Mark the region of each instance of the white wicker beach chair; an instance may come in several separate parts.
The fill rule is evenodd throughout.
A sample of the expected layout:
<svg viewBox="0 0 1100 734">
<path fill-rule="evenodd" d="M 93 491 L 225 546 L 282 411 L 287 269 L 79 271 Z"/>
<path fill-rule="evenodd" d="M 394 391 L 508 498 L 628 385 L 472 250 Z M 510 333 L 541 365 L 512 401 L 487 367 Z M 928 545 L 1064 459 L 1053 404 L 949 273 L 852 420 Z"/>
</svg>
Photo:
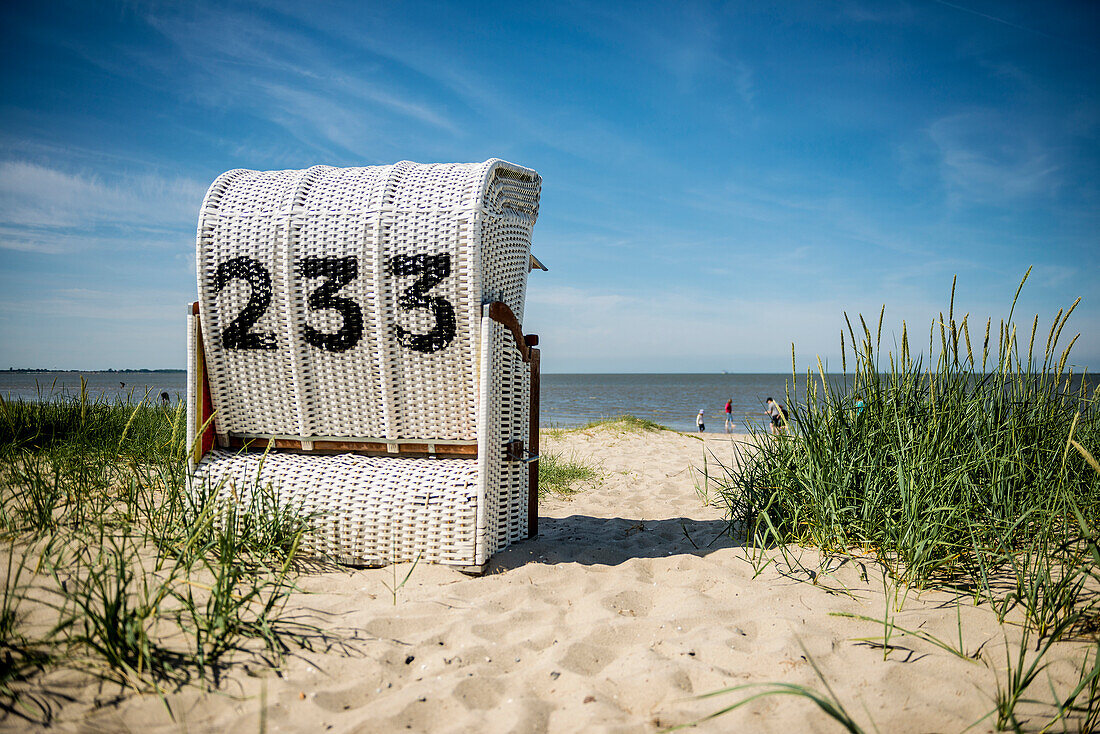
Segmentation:
<svg viewBox="0 0 1100 734">
<path fill-rule="evenodd" d="M 532 265 L 531 232 L 537 216 L 541 179 L 534 171 L 496 159 L 478 164 L 415 164 L 261 172 L 233 169 L 213 181 L 200 210 L 197 244 L 198 301 L 191 309 L 189 335 L 188 439 L 193 449 L 192 492 L 215 491 L 220 502 L 245 506 L 256 487 L 271 486 L 279 501 L 316 516 L 304 550 L 345 563 L 371 566 L 418 559 L 477 569 L 502 547 L 537 533 L 538 339 L 521 331 L 527 275 Z"/>
</svg>

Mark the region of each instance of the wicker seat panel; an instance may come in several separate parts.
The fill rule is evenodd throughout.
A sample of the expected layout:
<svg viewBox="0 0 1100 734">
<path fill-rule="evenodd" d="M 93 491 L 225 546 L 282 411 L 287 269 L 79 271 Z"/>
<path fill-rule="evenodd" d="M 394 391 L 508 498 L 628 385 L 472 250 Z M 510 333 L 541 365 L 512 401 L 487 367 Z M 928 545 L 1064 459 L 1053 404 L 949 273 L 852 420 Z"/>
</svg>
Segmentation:
<svg viewBox="0 0 1100 734">
<path fill-rule="evenodd" d="M 477 462 L 473 460 L 375 457 L 344 454 L 329 456 L 308 456 L 280 453 L 233 453 L 217 450 L 208 453 L 196 468 L 194 482 L 218 502 L 235 504 L 242 510 L 247 510 L 258 487 L 271 487 L 280 506 L 289 506 L 312 518 L 314 531 L 306 535 L 302 550 L 306 553 L 356 565 L 375 565 L 416 560 L 475 566 L 477 485 Z"/>
</svg>

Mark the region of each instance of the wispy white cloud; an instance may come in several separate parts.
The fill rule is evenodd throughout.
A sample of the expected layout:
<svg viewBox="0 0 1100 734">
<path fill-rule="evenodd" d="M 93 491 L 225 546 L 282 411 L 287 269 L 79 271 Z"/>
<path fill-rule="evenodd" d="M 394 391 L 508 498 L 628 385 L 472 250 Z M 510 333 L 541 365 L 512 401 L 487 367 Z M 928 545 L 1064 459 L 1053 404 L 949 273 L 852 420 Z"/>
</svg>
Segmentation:
<svg viewBox="0 0 1100 734">
<path fill-rule="evenodd" d="M 571 156 L 605 165 L 667 166 L 672 162 L 662 158 L 651 144 L 643 142 L 638 125 L 621 126 L 604 115 L 599 105 L 573 103 L 557 93 L 549 105 L 531 95 L 539 84 L 509 83 L 509 75 L 484 72 L 478 64 L 478 44 L 461 42 L 462 28 L 447 28 L 443 37 L 424 26 L 381 24 L 376 27 L 336 23 L 335 14 L 305 12 L 300 5 L 281 3 L 281 9 L 306 27 L 372 56 L 434 88 L 437 107 L 418 102 L 414 107 L 438 113 L 450 104 L 473 118 L 465 123 L 478 125 L 483 143 L 493 146 L 497 154 L 506 154 L 507 148 L 521 140 L 526 147 L 536 143 Z M 701 12 L 670 11 L 668 22 L 655 29 L 621 12 L 605 11 L 590 5 L 571 5 L 560 11 L 574 23 L 584 17 L 596 21 L 583 33 L 600 33 L 608 44 L 620 45 L 616 32 L 625 30 L 629 40 L 623 52 L 639 62 L 659 68 L 688 88 L 696 84 L 700 75 L 719 73 L 750 108 L 755 94 L 752 67 L 730 63 L 709 17 Z M 439 127 L 461 131 L 464 125 L 449 117 L 442 117 Z M 517 66 L 526 63 L 522 48 L 515 49 Z"/>
<path fill-rule="evenodd" d="M 8 225 L 59 227 L 85 226 L 104 223 L 129 223 L 145 226 L 175 225 L 193 220 L 207 186 L 187 178 L 167 178 L 151 175 L 126 176 L 109 183 L 94 175 L 67 172 L 62 170 L 24 161 L 2 161 L 0 165 L 0 221 Z"/>
<path fill-rule="evenodd" d="M 982 203 L 1005 204 L 1026 197 L 1048 197 L 1057 193 L 1061 185 L 1059 174 L 1061 166 L 1052 150 L 1027 126 L 1000 113 L 975 110 L 938 119 L 928 127 L 928 134 L 939 150 L 941 174 L 950 195 L 960 200 Z"/>
<path fill-rule="evenodd" d="M 372 128 L 367 117 L 333 101 L 331 97 L 308 90 L 277 84 L 266 84 L 267 99 L 274 103 L 266 115 L 269 120 L 278 124 L 304 143 L 310 140 L 315 147 L 319 138 L 342 150 L 361 154 L 372 139 Z"/>
<path fill-rule="evenodd" d="M 185 289 L 176 290 L 133 288 L 106 291 L 93 288 L 59 288 L 44 290 L 35 298 L 0 299 L 0 315 L 31 314 L 35 319 L 56 318 L 165 323 L 179 322 L 183 304 L 187 302 L 190 295 Z"/>
<path fill-rule="evenodd" d="M 728 68 L 729 64 L 714 9 L 701 3 L 687 2 L 655 6 L 653 14 L 625 13 L 617 6 L 585 3 L 571 3 L 569 9 L 570 15 L 594 21 L 585 24 L 591 32 L 618 46 L 626 46 L 653 65 L 675 77 L 682 87 L 691 88 L 700 78 L 713 76 L 717 68 Z"/>
<path fill-rule="evenodd" d="M 5 345 L 5 355 L 12 366 L 41 366 L 58 368 L 99 369 L 128 367 L 181 368 L 185 366 L 185 342 L 182 329 L 183 305 L 194 298 L 186 289 L 116 287 L 108 290 L 93 288 L 44 288 L 18 297 L 0 296 L 0 342 Z"/>
<path fill-rule="evenodd" d="M 862 2 L 858 0 L 845 0 L 838 5 L 836 12 L 841 17 L 859 22 L 894 25 L 912 22 L 914 15 L 913 8 L 906 2 Z"/>
<path fill-rule="evenodd" d="M 210 105 L 244 108 L 258 116 L 283 127 L 301 140 L 315 143 L 318 137 L 346 150 L 363 156 L 391 124 L 382 124 L 379 119 L 390 116 L 454 134 L 460 129 L 439 108 L 395 82 L 382 66 L 359 53 L 350 58 L 350 63 L 337 63 L 332 47 L 323 43 L 324 37 L 298 29 L 277 26 L 258 15 L 200 3 L 189 6 L 185 13 L 149 13 L 148 22 L 175 45 L 194 73 L 192 93 Z"/>
<path fill-rule="evenodd" d="M 1045 263 L 1036 265 L 1032 269 L 1029 281 L 1048 288 L 1063 288 L 1075 278 L 1080 276 L 1081 272 L 1079 268 L 1066 265 L 1050 264 Z"/>
<path fill-rule="evenodd" d="M 545 298 L 538 295 L 543 288 L 531 287 L 525 323 L 538 330 L 544 349 L 544 368 L 550 371 L 632 371 L 631 365 L 639 365 L 640 371 L 775 370 L 776 355 L 789 354 L 791 340 L 797 343 L 800 364 L 812 362 L 814 354 L 830 355 L 837 350 L 843 309 L 854 304 L 808 301 L 777 290 L 775 299 L 761 299 L 752 294 L 730 298 L 699 291 L 689 292 L 674 288 L 653 290 L 645 293 L 595 292 L 572 293 L 570 289 L 559 289 Z"/>
<path fill-rule="evenodd" d="M 624 294 L 600 292 L 571 286 L 551 286 L 533 288 L 526 302 L 540 306 L 566 308 L 578 311 L 588 311 L 597 312 L 610 308 L 628 307 L 632 304 L 636 304 L 638 299 Z"/>
<path fill-rule="evenodd" d="M 904 207 L 884 207 L 882 201 L 869 197 L 861 197 L 852 182 L 838 177 L 824 177 L 817 181 L 792 182 L 770 172 L 762 175 L 743 174 L 736 179 L 728 179 L 719 185 L 697 188 L 684 192 L 682 205 L 686 208 L 721 214 L 732 222 L 753 222 L 760 229 L 770 232 L 776 244 L 783 243 L 784 262 L 788 267 L 796 253 L 792 248 L 816 247 L 831 242 L 825 249 L 830 253 L 855 243 L 912 257 L 926 258 L 933 252 L 927 243 L 943 236 L 938 231 L 930 238 L 928 229 L 935 224 L 925 221 L 918 227 L 899 227 L 899 217 L 909 217 Z"/>
<path fill-rule="evenodd" d="M 103 232 L 103 228 L 92 229 L 74 228 L 44 228 L 10 227 L 0 224 L 0 250 L 51 255 L 81 252 L 90 253 L 139 249 L 183 253 L 193 258 L 194 232 L 182 232 L 175 234 L 165 231 L 150 231 L 136 227 L 108 228 L 110 233 Z M 189 223 L 189 229 L 193 229 L 193 223 Z M 194 272 L 193 266 L 188 272 Z M 198 208 L 196 204 L 195 219 Z"/>
<path fill-rule="evenodd" d="M 840 331 L 846 331 L 845 311 L 860 331 L 858 316 L 862 313 L 874 335 L 884 300 L 886 307 L 881 340 L 883 351 L 898 348 L 904 321 L 913 354 L 926 350 L 929 332 L 941 311 L 946 314 L 950 289 L 949 278 L 940 293 L 888 283 L 870 292 L 832 293 L 820 298 L 776 288 L 773 298 L 761 298 L 755 293 L 735 294 L 689 291 L 674 288 L 654 289 L 645 293 L 564 289 L 549 290 L 536 284 L 530 288 L 524 326 L 538 332 L 543 349 L 543 366 L 548 372 L 595 371 L 775 371 L 788 358 L 794 341 L 799 373 L 815 368 L 819 354 L 828 369 L 840 368 Z M 1013 290 L 991 296 L 983 289 L 975 292 L 972 282 L 961 282 L 955 299 L 957 322 L 967 313 L 972 337 L 979 344 L 987 317 L 995 323 L 1006 314 Z M 1051 322 L 1037 288 L 1051 285 L 1044 275 L 1044 282 L 1032 282 L 1017 305 L 1016 317 L 1021 328 L 1030 327 L 1030 315 L 1038 311 L 1040 324 Z M 1094 354 L 1100 343 L 1100 335 L 1084 334 L 1074 349 L 1081 355 Z M 1075 333 L 1082 325 L 1071 321 Z"/>
<path fill-rule="evenodd" d="M 963 13 L 969 14 L 986 20 L 991 22 L 1042 36 L 1049 39 L 1066 40 L 1052 35 L 1036 28 L 1032 26 L 1027 26 L 1017 23 L 1011 21 L 1001 17 L 988 14 L 954 3 L 943 0 L 932 0 L 939 4 Z"/>
<path fill-rule="evenodd" d="M 187 178 L 166 178 L 148 174 L 120 177 L 108 182 L 95 175 L 70 172 L 30 162 L 9 160 L 0 162 L 0 248 L 47 253 L 55 253 L 119 243 L 117 238 L 106 237 L 100 230 L 105 227 L 127 230 L 132 233 L 154 234 L 154 239 L 165 239 L 164 232 L 192 225 L 207 186 Z"/>
<path fill-rule="evenodd" d="M 735 87 L 742 101 L 751 109 L 754 107 L 754 101 L 756 93 L 752 69 L 743 62 L 737 61 L 734 65 L 734 79 Z"/>
</svg>

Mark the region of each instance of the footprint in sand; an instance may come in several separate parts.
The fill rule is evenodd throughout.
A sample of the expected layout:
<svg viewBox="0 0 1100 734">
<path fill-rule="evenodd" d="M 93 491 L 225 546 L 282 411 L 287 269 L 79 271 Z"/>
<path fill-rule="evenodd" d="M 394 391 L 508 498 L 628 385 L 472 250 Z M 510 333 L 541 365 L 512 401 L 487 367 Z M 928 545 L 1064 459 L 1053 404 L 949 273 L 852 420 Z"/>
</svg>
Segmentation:
<svg viewBox="0 0 1100 734">
<path fill-rule="evenodd" d="M 404 639 L 412 634 L 421 633 L 426 629 L 431 629 L 430 625 L 421 620 L 405 618 L 377 617 L 367 622 L 363 627 L 364 631 L 369 635 L 383 639 L 400 639 L 409 641 Z"/>
<path fill-rule="evenodd" d="M 481 639 L 497 642 L 501 641 L 501 629 L 529 630 L 561 616 L 560 610 L 554 609 L 535 611 L 521 611 L 508 615 L 501 621 L 495 621 L 491 624 L 474 624 L 469 627 L 470 631 Z"/>
<path fill-rule="evenodd" d="M 628 648 L 638 642 L 642 636 L 637 625 L 615 621 L 611 623 L 594 627 L 592 631 L 580 641 L 595 648 L 619 650 Z M 617 653 L 614 657 L 618 657 Z"/>
<path fill-rule="evenodd" d="M 592 644 L 577 643 L 570 646 L 560 660 L 560 664 L 563 668 L 581 675 L 590 676 L 598 673 L 615 659 L 616 654 L 612 649 Z"/>
<path fill-rule="evenodd" d="M 495 708 L 504 694 L 506 687 L 499 678 L 483 676 L 463 679 L 455 686 L 451 696 L 462 703 L 467 709 L 476 710 L 485 710 Z"/>
<path fill-rule="evenodd" d="M 626 590 L 603 599 L 601 603 L 604 607 L 618 614 L 626 616 L 646 616 L 653 608 L 651 594 L 644 594 L 634 590 Z"/>
<path fill-rule="evenodd" d="M 321 709 L 332 712 L 338 712 L 354 710 L 366 705 L 370 699 L 371 690 L 366 686 L 359 686 L 337 691 L 318 691 L 313 698 L 314 703 Z"/>
</svg>

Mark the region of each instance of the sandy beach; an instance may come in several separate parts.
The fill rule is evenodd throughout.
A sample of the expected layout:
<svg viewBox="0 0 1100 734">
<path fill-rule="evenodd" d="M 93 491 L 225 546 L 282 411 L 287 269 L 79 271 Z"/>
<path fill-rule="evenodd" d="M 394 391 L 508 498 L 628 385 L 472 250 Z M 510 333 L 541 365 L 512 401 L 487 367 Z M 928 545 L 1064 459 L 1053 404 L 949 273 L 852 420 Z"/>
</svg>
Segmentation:
<svg viewBox="0 0 1100 734">
<path fill-rule="evenodd" d="M 482 578 L 439 566 L 418 565 L 396 596 L 390 592 L 395 569 L 333 569 L 301 576 L 287 615 L 325 628 L 330 644 L 291 653 L 280 671 L 236 664 L 215 693 L 192 687 L 163 696 L 127 694 L 82 674 L 56 671 L 37 683 L 64 693 L 51 731 L 490 732 L 652 732 L 698 719 L 753 693 L 749 690 L 701 700 L 698 695 L 741 684 L 792 683 L 828 693 L 811 664 L 812 658 L 846 711 L 868 732 L 960 732 L 990 712 L 998 675 L 1004 677 L 1005 645 L 1019 639 L 1018 627 L 999 624 L 991 609 L 938 592 L 885 595 L 881 574 L 871 565 L 850 561 L 816 578 L 780 562 L 753 566 L 739 542 L 728 537 L 722 509 L 704 503 L 702 466 L 732 462 L 734 435 L 622 431 L 607 427 L 543 434 L 543 450 L 598 466 L 600 477 L 569 498 L 549 497 L 541 506 L 539 536 L 497 555 Z M 807 699 L 772 695 L 700 725 L 699 731 L 834 732 L 842 728 Z M 914 636 L 894 635 L 893 649 L 884 661 L 881 625 L 833 615 L 891 616 L 896 624 L 957 645 L 987 660 L 966 660 Z M 1051 665 L 1030 693 L 1049 701 L 1049 681 L 1061 692 L 1075 677 L 1084 647 L 1061 642 Z M 791 549 L 811 569 L 818 567 L 815 552 Z M 27 723 L 9 715 L 3 728 L 24 731 Z M 985 719 L 970 731 L 993 731 L 992 719 Z M 396 568 L 398 581 L 409 571 L 406 565 Z"/>
</svg>

